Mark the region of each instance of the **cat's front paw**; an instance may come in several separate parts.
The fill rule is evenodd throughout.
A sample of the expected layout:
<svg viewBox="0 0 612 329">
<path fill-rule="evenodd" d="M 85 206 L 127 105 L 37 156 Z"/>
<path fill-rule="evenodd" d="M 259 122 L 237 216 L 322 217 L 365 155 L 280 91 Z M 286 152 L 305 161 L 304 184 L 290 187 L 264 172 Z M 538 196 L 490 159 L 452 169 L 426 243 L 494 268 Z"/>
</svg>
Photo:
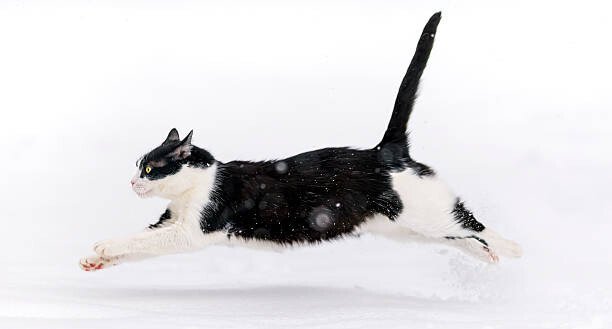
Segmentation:
<svg viewBox="0 0 612 329">
<path fill-rule="evenodd" d="M 106 241 L 101 241 L 95 244 L 93 248 L 96 254 L 103 258 L 115 257 L 121 255 L 128 253 L 129 251 L 126 243 L 116 240 L 104 240 Z"/>
<path fill-rule="evenodd" d="M 118 264 L 118 259 L 106 258 L 101 257 L 97 255 L 91 256 L 82 258 L 79 262 L 81 269 L 85 271 L 95 271 L 103 269 Z"/>
</svg>

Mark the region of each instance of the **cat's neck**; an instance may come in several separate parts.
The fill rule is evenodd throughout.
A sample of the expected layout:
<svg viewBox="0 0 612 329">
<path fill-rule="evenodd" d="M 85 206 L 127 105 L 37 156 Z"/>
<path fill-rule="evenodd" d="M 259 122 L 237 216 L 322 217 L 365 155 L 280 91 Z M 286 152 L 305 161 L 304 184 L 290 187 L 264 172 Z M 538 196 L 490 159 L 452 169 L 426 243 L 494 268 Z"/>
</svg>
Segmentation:
<svg viewBox="0 0 612 329">
<path fill-rule="evenodd" d="M 217 164 L 213 163 L 212 165 L 206 168 L 200 168 L 186 167 L 181 170 L 182 179 L 191 186 L 189 188 L 171 197 L 171 205 L 177 212 L 182 213 L 190 211 L 199 211 L 205 207 L 210 201 L 211 194 L 215 186 L 217 173 Z"/>
</svg>

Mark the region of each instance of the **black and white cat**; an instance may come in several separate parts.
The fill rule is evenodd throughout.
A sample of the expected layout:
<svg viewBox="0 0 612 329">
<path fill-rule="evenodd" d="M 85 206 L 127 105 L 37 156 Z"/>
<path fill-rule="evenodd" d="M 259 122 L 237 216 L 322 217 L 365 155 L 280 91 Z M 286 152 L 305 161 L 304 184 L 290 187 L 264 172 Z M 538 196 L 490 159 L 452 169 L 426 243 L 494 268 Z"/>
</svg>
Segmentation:
<svg viewBox="0 0 612 329">
<path fill-rule="evenodd" d="M 131 182 L 134 191 L 141 197 L 157 196 L 171 200 L 166 210 L 155 224 L 150 225 L 144 232 L 123 238 L 107 240 L 94 245 L 95 255 L 81 259 L 80 264 L 85 271 L 97 270 L 121 263 L 160 255 L 197 250 L 210 245 L 233 244 L 256 247 L 283 247 L 320 242 L 367 232 L 402 241 L 440 242 L 454 246 L 479 259 L 494 263 L 498 261 L 498 255 L 517 257 L 522 254 L 519 245 L 503 238 L 479 222 L 463 203 L 436 175 L 432 169 L 410 158 L 406 129 L 415 99 L 419 81 L 427 62 L 441 14 L 436 12 L 426 24 L 407 72 L 401 84 L 392 115 L 383 139 L 373 149 L 327 148 L 300 154 L 283 160 L 255 162 L 244 161 L 220 162 L 207 151 L 192 144 L 192 131 L 182 141 L 176 129 L 172 129 L 162 144 L 137 161 L 138 170 Z"/>
</svg>

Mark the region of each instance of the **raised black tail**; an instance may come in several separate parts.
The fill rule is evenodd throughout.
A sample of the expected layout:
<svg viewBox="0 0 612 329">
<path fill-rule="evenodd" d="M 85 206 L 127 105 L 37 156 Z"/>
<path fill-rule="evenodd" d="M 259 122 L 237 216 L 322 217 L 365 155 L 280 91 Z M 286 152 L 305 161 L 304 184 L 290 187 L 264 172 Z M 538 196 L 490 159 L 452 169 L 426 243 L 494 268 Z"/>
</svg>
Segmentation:
<svg viewBox="0 0 612 329">
<path fill-rule="evenodd" d="M 433 45 L 437 27 L 441 19 L 441 12 L 436 12 L 429 20 L 424 28 L 411 62 L 400 86 L 396 99 L 392 115 L 383 138 L 377 147 L 381 147 L 391 143 L 407 145 L 407 138 L 406 133 L 407 125 L 415 100 L 420 78 L 426 66 Z"/>
</svg>

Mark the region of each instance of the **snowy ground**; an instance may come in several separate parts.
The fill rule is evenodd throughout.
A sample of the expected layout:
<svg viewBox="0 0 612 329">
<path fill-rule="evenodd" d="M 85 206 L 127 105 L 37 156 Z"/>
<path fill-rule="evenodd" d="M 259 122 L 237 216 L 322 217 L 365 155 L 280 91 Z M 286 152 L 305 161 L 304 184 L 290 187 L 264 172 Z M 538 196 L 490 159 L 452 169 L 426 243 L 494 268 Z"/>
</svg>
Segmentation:
<svg viewBox="0 0 612 329">
<path fill-rule="evenodd" d="M 432 247 L 400 246 L 393 243 L 366 238 L 362 241 L 341 242 L 336 245 L 275 254 L 234 249 L 213 249 L 195 254 L 170 257 L 142 263 L 125 265 L 105 272 L 84 274 L 74 269 L 74 262 L 46 266 L 30 264 L 11 268 L 1 293 L 0 324 L 6 328 L 257 328 L 374 328 L 608 328 L 610 323 L 610 271 L 593 275 L 577 271 L 568 274 L 568 266 L 542 268 L 535 259 L 523 259 L 519 264 L 505 263 L 497 267 L 481 265 L 453 251 L 441 252 Z"/>
<path fill-rule="evenodd" d="M 547 2 L 404 1 L 298 2 L 165 3 L 132 1 L 96 3 L 2 1 L 0 5 L 0 134 L 1 212 L 0 328 L 597 328 L 612 328 L 611 156 L 612 122 L 609 79 L 612 75 L 609 8 L 604 2 Z M 326 146 L 372 147 L 382 136 L 397 88 L 428 15 L 441 8 L 443 18 L 411 126 L 414 156 L 438 170 L 486 224 L 523 245 L 525 257 L 493 266 L 482 264 L 454 250 L 434 245 L 400 244 L 371 236 L 278 253 L 216 247 L 196 253 L 164 257 L 93 273 L 80 272 L 76 261 L 89 253 L 94 241 L 134 232 L 156 219 L 164 208 L 164 200 L 139 200 L 127 187 L 137 157 L 160 142 L 171 127 L 195 130 L 194 143 L 210 150 L 219 160 L 275 158 Z"/>
</svg>

